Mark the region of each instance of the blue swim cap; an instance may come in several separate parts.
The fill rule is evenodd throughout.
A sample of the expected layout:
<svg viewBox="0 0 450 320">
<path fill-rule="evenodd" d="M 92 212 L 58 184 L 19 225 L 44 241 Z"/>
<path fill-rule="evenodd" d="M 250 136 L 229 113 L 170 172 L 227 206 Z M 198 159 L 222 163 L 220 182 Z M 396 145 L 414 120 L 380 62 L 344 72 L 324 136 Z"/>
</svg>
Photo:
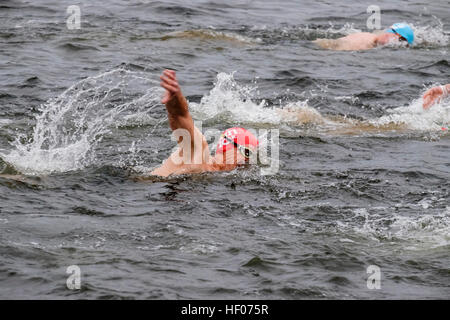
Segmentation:
<svg viewBox="0 0 450 320">
<path fill-rule="evenodd" d="M 413 30 L 408 24 L 404 23 L 394 23 L 387 32 L 392 33 L 396 33 L 405 38 L 409 44 L 412 44 L 414 40 L 414 32 Z"/>
</svg>

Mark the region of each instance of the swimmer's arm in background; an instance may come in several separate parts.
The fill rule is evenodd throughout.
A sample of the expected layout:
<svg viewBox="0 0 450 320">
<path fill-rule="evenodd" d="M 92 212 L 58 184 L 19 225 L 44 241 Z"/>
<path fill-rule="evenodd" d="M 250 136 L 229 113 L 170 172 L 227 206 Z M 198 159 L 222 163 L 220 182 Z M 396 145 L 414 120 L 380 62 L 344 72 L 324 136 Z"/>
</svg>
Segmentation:
<svg viewBox="0 0 450 320">
<path fill-rule="evenodd" d="M 426 109 L 430 108 L 432 105 L 449 95 L 450 91 L 450 84 L 434 87 L 426 91 L 423 96 L 423 108 Z"/>
</svg>

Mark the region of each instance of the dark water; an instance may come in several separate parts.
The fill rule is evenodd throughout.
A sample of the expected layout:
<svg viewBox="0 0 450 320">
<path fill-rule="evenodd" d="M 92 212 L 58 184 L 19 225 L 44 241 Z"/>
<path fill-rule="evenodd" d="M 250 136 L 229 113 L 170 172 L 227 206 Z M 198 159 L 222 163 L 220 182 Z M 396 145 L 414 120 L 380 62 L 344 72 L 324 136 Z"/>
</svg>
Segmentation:
<svg viewBox="0 0 450 320">
<path fill-rule="evenodd" d="M 450 7 L 449 1 L 379 1 L 383 28 L 397 21 L 407 21 L 415 27 L 417 42 L 411 49 L 390 47 L 363 52 L 335 52 L 318 49 L 310 41 L 320 37 L 336 38 L 358 30 L 366 31 L 367 8 L 373 2 L 321 1 L 98 1 L 0 1 L 0 189 L 0 298 L 129 298 L 148 299 L 211 298 L 257 299 L 450 298 L 450 143 L 448 131 L 440 130 L 450 122 L 449 103 L 445 102 L 427 112 L 421 111 L 420 97 L 428 86 L 449 83 L 450 66 L 449 53 Z M 280 170 L 274 175 L 261 175 L 258 167 L 225 173 L 137 181 L 133 178 L 160 164 L 173 148 L 163 106 L 159 104 L 158 75 L 167 67 L 176 69 L 185 95 L 189 98 L 195 119 L 203 121 L 203 129 L 224 129 L 233 125 L 280 130 Z M 273 107 L 307 107 L 328 119 L 341 118 L 370 122 L 377 130 L 330 130 L 319 124 L 290 124 L 274 117 Z M 66 286 L 66 268 L 72 264 L 81 267 L 81 290 L 71 291 Z M 66 29 L 67 6 L 77 3 L 81 9 L 81 30 Z M 367 289 L 367 266 L 376 265 L 381 269 L 381 290 Z"/>
</svg>

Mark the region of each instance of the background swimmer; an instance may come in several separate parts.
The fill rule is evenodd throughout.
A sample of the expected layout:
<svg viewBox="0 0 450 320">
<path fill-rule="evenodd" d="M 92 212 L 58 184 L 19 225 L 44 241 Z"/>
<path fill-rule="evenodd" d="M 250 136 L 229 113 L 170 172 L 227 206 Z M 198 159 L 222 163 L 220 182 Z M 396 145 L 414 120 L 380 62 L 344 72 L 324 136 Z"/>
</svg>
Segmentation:
<svg viewBox="0 0 450 320">
<path fill-rule="evenodd" d="M 337 39 L 319 39 L 312 41 L 324 49 L 337 50 L 366 50 L 391 43 L 400 42 L 405 42 L 411 45 L 414 41 L 414 32 L 410 26 L 405 23 L 396 23 L 382 33 L 376 33 L 362 32 L 356 33 Z"/>
<path fill-rule="evenodd" d="M 415 102 L 412 102 L 411 109 L 407 109 L 400 107 L 393 110 L 389 113 L 379 118 L 362 120 L 350 117 L 337 115 L 333 116 L 329 115 L 323 115 L 313 108 L 309 107 L 295 108 L 285 107 L 276 109 L 283 121 L 293 124 L 300 125 L 305 125 L 312 124 L 324 130 L 323 132 L 327 134 L 338 135 L 349 135 L 367 133 L 394 132 L 399 132 L 416 128 L 415 123 L 423 120 L 439 124 L 443 130 L 447 130 L 445 118 L 442 123 L 436 114 L 432 115 L 414 108 Z M 450 84 L 447 85 L 437 86 L 430 89 L 425 92 L 422 97 L 423 101 L 422 106 L 424 110 L 429 109 L 434 103 L 439 103 L 450 94 Z"/>
</svg>

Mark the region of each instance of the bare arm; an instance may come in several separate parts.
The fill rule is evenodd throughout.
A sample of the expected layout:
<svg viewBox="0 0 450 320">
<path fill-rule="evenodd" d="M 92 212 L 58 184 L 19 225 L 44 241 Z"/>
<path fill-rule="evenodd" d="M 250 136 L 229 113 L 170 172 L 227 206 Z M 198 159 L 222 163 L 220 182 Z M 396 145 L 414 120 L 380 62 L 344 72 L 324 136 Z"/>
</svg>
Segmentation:
<svg viewBox="0 0 450 320">
<path fill-rule="evenodd" d="M 167 176 L 174 173 L 181 173 L 188 169 L 186 166 L 190 166 L 190 172 L 195 170 L 195 165 L 202 165 L 208 163 L 209 159 L 209 149 L 206 140 L 198 128 L 196 128 L 188 108 L 188 103 L 182 93 L 174 71 L 170 70 L 164 70 L 161 80 L 161 85 L 166 91 L 164 96 L 162 102 L 166 107 L 170 127 L 178 139 L 178 149 L 172 153 L 162 166 L 154 170 L 151 174 L 162 176 Z"/>
<path fill-rule="evenodd" d="M 450 84 L 446 84 L 448 85 L 434 87 L 426 91 L 424 95 L 423 96 L 423 108 L 426 109 L 430 108 L 430 107 L 441 99 L 444 98 L 449 95 L 450 91 Z"/>
<path fill-rule="evenodd" d="M 162 100 L 162 103 L 165 104 L 168 114 L 169 124 L 172 130 L 183 129 L 187 130 L 192 138 L 194 135 L 194 125 L 193 120 L 189 112 L 188 104 L 180 89 L 176 76 L 175 71 L 171 70 L 164 70 L 163 75 L 161 75 L 161 86 L 166 89 L 166 93 Z"/>
</svg>

